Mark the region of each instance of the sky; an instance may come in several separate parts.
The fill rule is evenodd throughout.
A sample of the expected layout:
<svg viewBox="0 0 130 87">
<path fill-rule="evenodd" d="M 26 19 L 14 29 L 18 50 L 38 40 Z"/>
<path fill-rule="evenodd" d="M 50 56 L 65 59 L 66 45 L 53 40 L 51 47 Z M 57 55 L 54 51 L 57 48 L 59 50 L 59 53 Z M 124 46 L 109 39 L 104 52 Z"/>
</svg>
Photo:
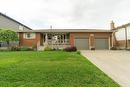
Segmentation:
<svg viewBox="0 0 130 87">
<path fill-rule="evenodd" d="M 34 29 L 49 29 L 51 24 L 55 29 L 59 29 L 64 28 L 62 29 L 68 28 L 69 30 L 69 28 L 73 29 L 73 28 L 98 29 L 100 28 L 105 29 L 109 29 L 111 20 L 113 20 L 114 21 L 116 26 L 118 26 L 130 22 L 130 0 L 0 0 L 0 12 L 1 12 L 26 25 Z"/>
</svg>

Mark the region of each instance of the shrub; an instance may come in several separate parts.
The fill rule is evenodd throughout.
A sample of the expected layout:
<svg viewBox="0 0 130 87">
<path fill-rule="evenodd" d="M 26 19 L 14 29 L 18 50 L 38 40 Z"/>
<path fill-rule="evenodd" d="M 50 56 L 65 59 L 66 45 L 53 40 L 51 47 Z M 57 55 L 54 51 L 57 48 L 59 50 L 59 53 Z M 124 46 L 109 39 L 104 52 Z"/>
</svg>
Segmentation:
<svg viewBox="0 0 130 87">
<path fill-rule="evenodd" d="M 75 52 L 80 55 L 82 53 L 79 51 Z"/>
<path fill-rule="evenodd" d="M 33 49 L 29 47 L 23 47 L 19 48 L 19 51 L 33 51 Z"/>
<path fill-rule="evenodd" d="M 45 47 L 44 50 L 45 51 L 53 51 L 53 49 L 49 47 Z"/>
<path fill-rule="evenodd" d="M 75 47 L 67 47 L 63 50 L 67 52 L 76 52 L 77 50 L 77 48 Z"/>
<path fill-rule="evenodd" d="M 19 47 L 17 46 L 13 46 L 9 48 L 11 52 L 12 51 L 19 51 Z"/>
<path fill-rule="evenodd" d="M 9 51 L 8 47 L 0 47 L 0 51 Z"/>
<path fill-rule="evenodd" d="M 63 51 L 65 49 L 59 48 L 53 48 L 53 51 Z"/>
<path fill-rule="evenodd" d="M 37 49 L 37 45 L 34 45 L 33 44 L 32 49 L 36 51 Z"/>
</svg>

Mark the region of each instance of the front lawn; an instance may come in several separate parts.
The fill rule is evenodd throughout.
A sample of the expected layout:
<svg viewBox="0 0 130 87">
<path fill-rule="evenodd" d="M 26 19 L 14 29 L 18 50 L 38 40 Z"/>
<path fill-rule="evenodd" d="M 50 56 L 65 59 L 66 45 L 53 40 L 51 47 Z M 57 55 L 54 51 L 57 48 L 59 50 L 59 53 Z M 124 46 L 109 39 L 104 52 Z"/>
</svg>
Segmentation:
<svg viewBox="0 0 130 87">
<path fill-rule="evenodd" d="M 78 54 L 74 53 L 60 52 L 0 52 L 0 87 L 119 87 L 119 85 L 112 80 L 96 67 L 82 56 Z"/>
</svg>

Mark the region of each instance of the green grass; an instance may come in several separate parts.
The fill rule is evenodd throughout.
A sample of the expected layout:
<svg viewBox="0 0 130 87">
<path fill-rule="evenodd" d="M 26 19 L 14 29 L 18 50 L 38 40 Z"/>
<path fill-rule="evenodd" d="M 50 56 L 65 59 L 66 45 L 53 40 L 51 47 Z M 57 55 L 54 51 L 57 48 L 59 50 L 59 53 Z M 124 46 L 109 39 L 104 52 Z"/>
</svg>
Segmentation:
<svg viewBox="0 0 130 87">
<path fill-rule="evenodd" d="M 0 87 L 118 87 L 120 86 L 116 83 L 101 71 L 95 66 L 87 60 L 82 56 L 78 54 L 74 53 L 60 52 L 0 52 Z"/>
</svg>

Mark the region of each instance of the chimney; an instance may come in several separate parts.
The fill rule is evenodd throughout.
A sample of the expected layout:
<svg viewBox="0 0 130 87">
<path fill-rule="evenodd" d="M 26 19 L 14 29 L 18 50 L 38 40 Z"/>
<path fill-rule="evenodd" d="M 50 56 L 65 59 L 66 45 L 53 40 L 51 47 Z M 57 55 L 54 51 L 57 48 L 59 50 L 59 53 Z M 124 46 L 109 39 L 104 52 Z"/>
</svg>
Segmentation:
<svg viewBox="0 0 130 87">
<path fill-rule="evenodd" d="M 111 30 L 115 29 L 115 22 L 114 24 L 113 19 L 110 24 L 110 28 Z"/>
</svg>

